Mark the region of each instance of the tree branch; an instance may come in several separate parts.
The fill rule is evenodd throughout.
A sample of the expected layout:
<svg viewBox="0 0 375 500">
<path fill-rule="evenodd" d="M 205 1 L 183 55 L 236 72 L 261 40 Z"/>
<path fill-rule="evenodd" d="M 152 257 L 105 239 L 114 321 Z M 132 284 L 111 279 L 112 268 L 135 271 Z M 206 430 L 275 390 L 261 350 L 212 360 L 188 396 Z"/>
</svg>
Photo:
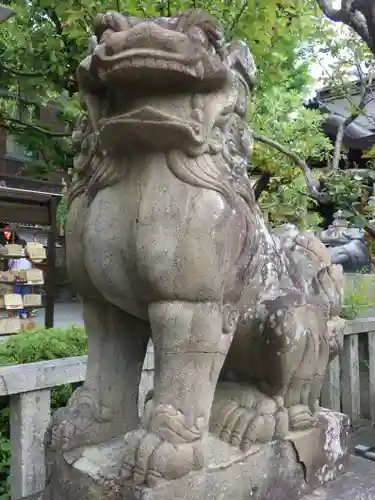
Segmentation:
<svg viewBox="0 0 375 500">
<path fill-rule="evenodd" d="M 345 130 L 348 125 L 353 122 L 358 115 L 354 116 L 352 115 L 343 121 L 339 126 L 336 136 L 335 140 L 334 153 L 331 166 L 332 170 L 338 170 L 339 166 L 341 155 L 342 146 Z"/>
<path fill-rule="evenodd" d="M 375 12 L 372 0 L 342 0 L 341 8 L 337 9 L 333 7 L 333 0 L 317 0 L 318 5 L 326 16 L 333 21 L 342 23 L 353 29 L 368 46 L 371 51 L 375 54 Z"/>
<path fill-rule="evenodd" d="M 66 70 L 65 75 L 63 78 L 65 83 L 64 87 L 68 90 L 70 97 L 77 91 L 77 84 L 75 76 L 75 73 L 77 62 L 75 59 L 74 52 L 78 49 L 76 45 L 64 32 L 63 26 L 55 9 L 50 7 L 45 7 L 44 11 L 50 19 L 54 26 L 56 31 L 57 35 L 60 36 L 64 46 L 64 48 L 67 58 Z M 61 86 L 61 78 L 59 82 Z"/>
<path fill-rule="evenodd" d="M 9 122 L 19 126 L 23 131 L 28 129 L 51 138 L 56 137 L 54 138 L 61 137 L 70 137 L 72 133 L 62 132 L 53 132 L 43 128 L 36 125 L 25 123 L 21 120 L 7 116 L 2 118 L 2 122 L 0 122 L 0 127 L 6 128 L 6 129 L 10 130 L 13 128 L 5 122 Z"/>
<path fill-rule="evenodd" d="M 29 72 L 17 69 L 18 68 L 12 68 L 6 65 L 0 60 L 0 68 L 1 68 L 5 71 L 17 76 L 26 77 L 44 77 L 46 74 L 46 72 Z"/>
<path fill-rule="evenodd" d="M 319 182 L 313 179 L 311 171 L 306 162 L 301 159 L 297 154 L 291 151 L 286 147 L 271 139 L 265 136 L 253 132 L 253 138 L 257 141 L 265 144 L 275 149 L 289 157 L 299 166 L 302 171 L 306 181 L 307 189 L 309 196 L 317 201 L 324 203 L 328 201 L 329 199 L 328 195 L 324 193 L 320 193 L 318 189 L 319 185 Z"/>
<path fill-rule="evenodd" d="M 317 0 L 317 2 L 319 6 L 325 15 L 330 19 L 337 22 L 343 22 L 343 13 L 342 9 L 335 9 L 332 4 L 334 3 L 329 0 Z"/>
<path fill-rule="evenodd" d="M 375 228 L 374 226 L 369 224 L 365 224 L 363 228 L 371 237 L 375 239 Z M 353 206 L 352 209 L 355 215 L 359 216 L 363 216 L 364 215 L 359 212 Z"/>
<path fill-rule="evenodd" d="M 246 9 L 248 6 L 248 0 L 245 0 L 242 5 L 236 16 L 233 21 L 228 31 L 228 36 L 230 39 L 230 35 L 239 22 Z"/>
<path fill-rule="evenodd" d="M 144 17 L 147 18 L 148 16 L 147 11 L 144 6 L 142 0 L 137 0 L 137 9 L 138 11 L 143 13 Z"/>
<path fill-rule="evenodd" d="M 255 199 L 258 200 L 262 192 L 268 187 L 271 177 L 271 176 L 270 172 L 266 171 L 265 172 L 264 171 L 256 182 L 253 188 Z"/>
<path fill-rule="evenodd" d="M 369 225 L 365 225 L 364 228 L 364 229 L 371 237 L 375 239 L 375 227 Z"/>
</svg>

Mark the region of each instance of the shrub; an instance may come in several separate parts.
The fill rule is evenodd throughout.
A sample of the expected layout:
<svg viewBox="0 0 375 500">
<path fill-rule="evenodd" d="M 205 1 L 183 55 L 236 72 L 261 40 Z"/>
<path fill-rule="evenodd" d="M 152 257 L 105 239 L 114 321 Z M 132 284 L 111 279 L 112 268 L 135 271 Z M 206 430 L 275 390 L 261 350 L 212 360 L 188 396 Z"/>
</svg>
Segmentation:
<svg viewBox="0 0 375 500">
<path fill-rule="evenodd" d="M 375 300 L 373 290 L 373 283 L 374 285 L 373 275 L 362 275 L 362 279 L 360 279 L 361 275 L 360 273 L 357 280 L 347 282 L 344 289 L 344 306 L 341 312 L 341 316 L 345 319 L 355 319 L 360 311 L 366 312 L 365 310 L 375 306 Z"/>
<path fill-rule="evenodd" d="M 43 328 L 27 333 L 22 333 L 7 340 L 0 342 L 0 366 L 16 364 L 22 364 L 73 356 L 83 355 L 87 353 L 87 343 L 84 328 L 73 326 L 65 329 L 56 328 L 47 330 Z M 0 402 L 0 500 L 10 500 L 10 486 L 9 482 L 10 466 L 10 420 L 9 397 L 1 397 Z M 71 385 L 65 385 L 52 390 L 51 409 L 56 409 L 66 404 L 72 392 Z"/>
<path fill-rule="evenodd" d="M 19 364 L 29 363 L 66 357 L 86 354 L 87 350 L 87 344 L 84 329 L 80 327 L 73 326 L 65 329 L 58 328 L 48 329 L 37 329 L 32 332 L 24 333 L 11 337 L 6 341 L 0 343 L 0 365 Z"/>
</svg>

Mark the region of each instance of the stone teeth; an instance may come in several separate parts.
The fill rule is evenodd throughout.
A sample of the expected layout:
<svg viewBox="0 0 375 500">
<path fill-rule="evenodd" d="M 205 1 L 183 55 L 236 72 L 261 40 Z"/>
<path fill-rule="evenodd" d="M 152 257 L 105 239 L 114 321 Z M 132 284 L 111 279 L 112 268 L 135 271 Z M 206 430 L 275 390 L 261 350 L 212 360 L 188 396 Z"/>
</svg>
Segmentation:
<svg viewBox="0 0 375 500">
<path fill-rule="evenodd" d="M 187 65 L 178 62 L 172 61 L 163 61 L 153 58 L 134 57 L 134 58 L 124 60 L 119 63 L 110 71 L 115 70 L 120 70 L 126 68 L 157 68 L 157 67 L 194 76 L 197 74 L 195 68 L 188 67 Z"/>
</svg>

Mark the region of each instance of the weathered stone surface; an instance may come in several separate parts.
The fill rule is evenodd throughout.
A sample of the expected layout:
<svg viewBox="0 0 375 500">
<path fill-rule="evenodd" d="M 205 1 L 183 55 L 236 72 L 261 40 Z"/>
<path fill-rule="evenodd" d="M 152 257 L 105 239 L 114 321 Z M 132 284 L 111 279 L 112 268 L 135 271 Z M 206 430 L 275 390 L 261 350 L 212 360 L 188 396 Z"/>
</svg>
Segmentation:
<svg viewBox="0 0 375 500">
<path fill-rule="evenodd" d="M 344 321 L 339 318 L 342 301 L 342 267 L 332 265 L 328 251 L 316 237 L 287 224 L 271 235 L 257 204 L 246 170 L 253 142 L 246 120 L 255 80 L 255 65 L 247 44 L 237 41 L 227 43 L 217 22 L 203 11 L 190 10 L 167 18 L 140 19 L 113 12 L 96 16 L 89 53 L 77 69 L 81 96 L 86 112 L 72 137 L 78 151 L 75 161 L 76 177 L 69 191 L 69 211 L 66 229 L 67 261 L 70 276 L 82 297 L 89 348 L 86 379 L 67 405 L 54 414 L 46 434 L 47 482 L 57 487 L 68 470 L 65 462 L 83 452 L 83 458 L 71 467 L 71 499 L 75 498 L 89 480 L 78 467 L 88 463 L 86 454 L 115 438 L 126 435 L 115 457 L 122 478 L 132 486 L 156 488 L 143 493 L 152 498 L 161 486 L 171 494 L 191 472 L 204 490 L 210 486 L 219 495 L 215 477 L 223 477 L 222 488 L 232 487 L 230 494 L 250 495 L 249 482 L 259 482 L 259 495 L 282 488 L 291 495 L 299 489 L 298 463 L 292 459 L 291 446 L 280 440 L 295 431 L 311 434 L 293 434 L 295 450 L 305 464 L 315 463 L 325 446 L 318 439 L 326 424 L 315 427 L 319 398 L 327 364 L 338 354 L 343 342 Z M 138 392 L 148 340 L 152 337 L 155 349 L 154 392 L 147 397 L 141 425 L 138 414 Z M 264 444 L 258 459 L 274 467 L 286 452 L 273 484 L 265 481 L 255 459 L 243 457 L 256 444 Z M 214 470 L 203 467 L 224 448 L 223 463 L 212 462 Z M 191 491 L 179 492 L 180 498 L 193 498 Z M 236 484 L 237 475 L 246 471 L 243 479 Z M 239 450 L 234 457 L 229 444 Z M 108 448 L 99 448 L 99 458 Z"/>
<path fill-rule="evenodd" d="M 123 446 L 123 439 L 116 439 L 104 444 L 66 452 L 61 456 L 57 474 L 53 475 L 53 480 L 45 492 L 45 500 L 141 500 L 219 500 L 237 500 L 251 497 L 255 500 L 294 500 L 326 481 L 336 478 L 346 465 L 349 423 L 345 416 L 332 412 L 322 411 L 319 416 L 317 425 L 313 428 L 293 433 L 284 440 L 273 441 L 263 445 L 254 445 L 245 454 L 212 436 L 204 439 L 204 446 L 207 458 L 207 464 L 201 471 L 193 472 L 183 478 L 168 482 L 162 482 L 153 489 L 133 485 L 118 478 Z"/>
<path fill-rule="evenodd" d="M 39 390 L 31 392 L 18 394 L 12 396 L 10 401 L 11 417 L 11 440 L 12 446 L 11 469 L 11 477 L 12 499 L 20 499 L 23 497 L 42 490 L 44 486 L 44 471 L 45 467 L 43 451 L 44 435 L 46 429 L 50 418 L 50 409 L 51 399 L 49 390 Z"/>
<path fill-rule="evenodd" d="M 39 493 L 37 494 L 35 494 L 22 498 L 22 500 L 41 500 L 41 494 Z"/>
</svg>

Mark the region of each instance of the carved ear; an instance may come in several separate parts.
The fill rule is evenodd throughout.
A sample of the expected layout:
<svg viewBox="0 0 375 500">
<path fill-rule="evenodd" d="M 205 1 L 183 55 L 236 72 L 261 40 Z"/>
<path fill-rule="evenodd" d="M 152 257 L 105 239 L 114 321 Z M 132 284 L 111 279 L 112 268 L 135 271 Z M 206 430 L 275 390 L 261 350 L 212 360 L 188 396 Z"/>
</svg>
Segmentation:
<svg viewBox="0 0 375 500">
<path fill-rule="evenodd" d="M 118 12 L 109 11 L 109 12 L 97 14 L 93 21 L 93 31 L 99 43 L 102 36 L 107 30 L 112 30 L 112 32 L 117 32 L 128 29 L 131 25 L 129 22 L 129 18 Z"/>
<path fill-rule="evenodd" d="M 254 60 L 252 55 L 248 46 L 245 42 L 241 41 L 235 41 L 226 45 L 225 50 L 225 60 L 228 66 L 232 69 L 236 71 L 243 77 L 250 89 L 252 89 L 256 82 L 256 68 Z"/>
</svg>

